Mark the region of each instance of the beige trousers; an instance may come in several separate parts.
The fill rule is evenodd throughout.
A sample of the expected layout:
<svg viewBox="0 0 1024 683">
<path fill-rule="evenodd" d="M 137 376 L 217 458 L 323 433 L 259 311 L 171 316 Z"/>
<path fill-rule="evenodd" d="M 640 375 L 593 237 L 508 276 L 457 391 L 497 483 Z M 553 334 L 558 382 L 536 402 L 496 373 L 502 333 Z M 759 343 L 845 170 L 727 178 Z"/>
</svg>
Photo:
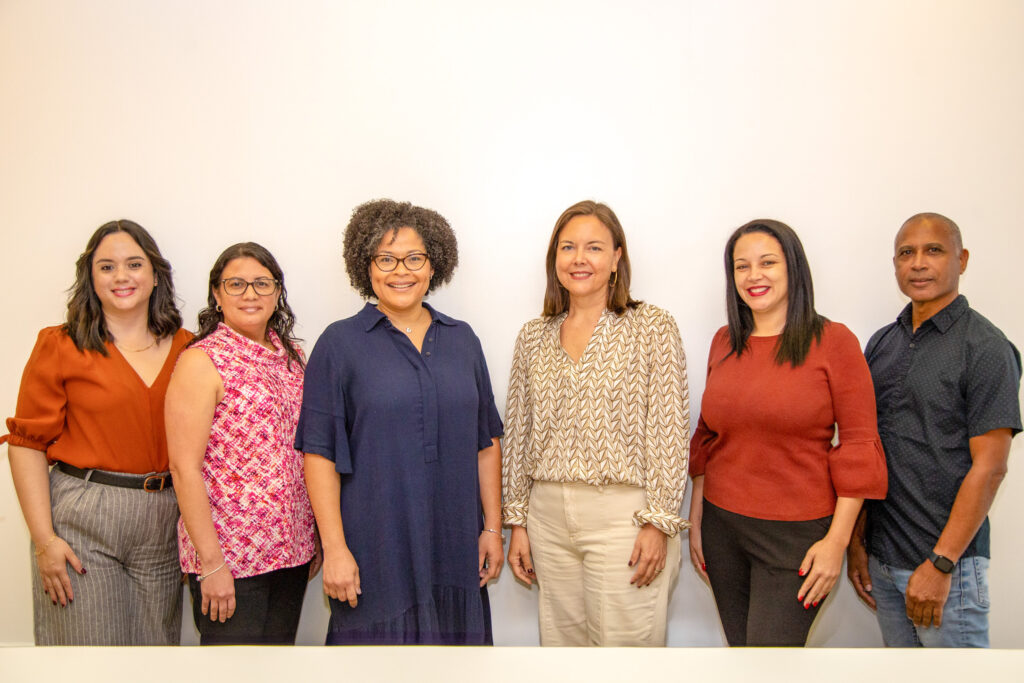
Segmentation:
<svg viewBox="0 0 1024 683">
<path fill-rule="evenodd" d="M 633 513 L 646 505 L 645 492 L 640 488 L 622 485 L 594 486 L 578 483 L 559 483 L 535 481 L 531 492 L 527 525 L 532 557 L 539 587 L 539 619 L 541 644 L 545 646 L 665 646 L 668 598 L 679 572 L 680 540 L 678 535 L 668 540 L 668 552 L 665 569 L 649 586 L 638 588 L 629 582 L 636 569 L 628 564 L 639 529 L 632 524 Z"/>
</svg>

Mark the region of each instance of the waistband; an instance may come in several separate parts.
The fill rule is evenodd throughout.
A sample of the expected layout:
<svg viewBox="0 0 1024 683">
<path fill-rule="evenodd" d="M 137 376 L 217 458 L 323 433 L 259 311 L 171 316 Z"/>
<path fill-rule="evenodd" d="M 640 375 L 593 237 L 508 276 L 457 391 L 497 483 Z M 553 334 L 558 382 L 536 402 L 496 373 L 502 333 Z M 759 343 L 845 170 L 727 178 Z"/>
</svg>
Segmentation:
<svg viewBox="0 0 1024 683">
<path fill-rule="evenodd" d="M 170 473 L 135 474 L 111 472 L 95 469 L 82 469 L 64 462 L 58 461 L 55 468 L 65 474 L 90 482 L 131 489 L 139 489 L 149 492 L 157 492 L 174 487 Z"/>
</svg>

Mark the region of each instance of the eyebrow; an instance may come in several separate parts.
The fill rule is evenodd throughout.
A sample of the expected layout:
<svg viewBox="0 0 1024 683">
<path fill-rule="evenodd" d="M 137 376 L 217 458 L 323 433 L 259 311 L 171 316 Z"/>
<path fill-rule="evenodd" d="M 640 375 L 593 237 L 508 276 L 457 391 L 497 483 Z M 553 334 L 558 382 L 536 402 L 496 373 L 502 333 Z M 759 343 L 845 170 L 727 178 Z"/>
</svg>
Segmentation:
<svg viewBox="0 0 1024 683">
<path fill-rule="evenodd" d="M 593 239 L 595 240 L 590 240 L 584 243 L 588 245 L 593 244 L 607 244 L 607 240 L 597 239 Z M 559 240 L 558 244 L 575 244 L 573 240 L 563 239 Z"/>
<path fill-rule="evenodd" d="M 98 259 L 93 262 L 97 263 L 108 262 L 113 263 L 115 259 L 107 258 L 101 258 L 103 259 Z M 127 261 L 144 260 L 144 256 L 132 256 L 125 259 Z"/>
</svg>

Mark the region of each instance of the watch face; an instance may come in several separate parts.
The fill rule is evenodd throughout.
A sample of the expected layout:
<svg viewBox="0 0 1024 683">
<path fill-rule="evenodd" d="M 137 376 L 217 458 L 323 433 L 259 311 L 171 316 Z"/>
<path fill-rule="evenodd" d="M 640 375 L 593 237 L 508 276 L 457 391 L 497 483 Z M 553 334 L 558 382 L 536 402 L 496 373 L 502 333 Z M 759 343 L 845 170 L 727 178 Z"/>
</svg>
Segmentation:
<svg viewBox="0 0 1024 683">
<path fill-rule="evenodd" d="M 932 553 L 930 559 L 933 564 L 939 571 L 947 574 L 951 573 L 955 565 L 950 559 L 943 556 Z"/>
</svg>

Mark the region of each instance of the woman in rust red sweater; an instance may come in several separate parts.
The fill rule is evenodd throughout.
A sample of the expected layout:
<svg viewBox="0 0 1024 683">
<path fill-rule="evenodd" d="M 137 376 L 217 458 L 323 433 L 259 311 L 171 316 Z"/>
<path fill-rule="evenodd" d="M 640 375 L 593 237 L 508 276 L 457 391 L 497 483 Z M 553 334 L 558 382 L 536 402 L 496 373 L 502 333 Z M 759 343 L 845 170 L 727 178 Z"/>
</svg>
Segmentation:
<svg viewBox="0 0 1024 683">
<path fill-rule="evenodd" d="M 844 325 L 827 320 L 814 310 L 812 279 L 802 246 L 794 230 L 776 220 L 755 220 L 735 230 L 725 249 L 728 322 L 713 338 L 700 420 L 691 443 L 690 471 L 694 484 L 690 513 L 690 553 L 697 571 L 710 582 L 729 645 L 802 646 L 822 601 L 835 585 L 854 523 L 864 498 L 884 498 L 887 485 L 885 461 L 877 431 L 873 384 L 857 338 Z M 833 445 L 837 425 L 839 442 Z"/>
</svg>

